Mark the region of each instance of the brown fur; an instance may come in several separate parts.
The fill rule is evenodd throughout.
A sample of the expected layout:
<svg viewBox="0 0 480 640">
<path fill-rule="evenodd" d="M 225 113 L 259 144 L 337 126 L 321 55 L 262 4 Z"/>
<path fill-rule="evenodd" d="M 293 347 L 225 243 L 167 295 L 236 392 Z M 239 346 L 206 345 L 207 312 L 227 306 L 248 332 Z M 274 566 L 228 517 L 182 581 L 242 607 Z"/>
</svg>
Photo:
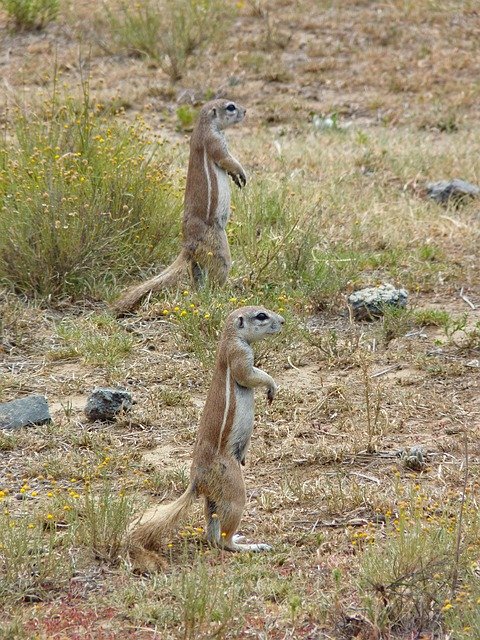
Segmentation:
<svg viewBox="0 0 480 640">
<path fill-rule="evenodd" d="M 245 487 L 241 467 L 245 462 L 245 457 L 253 427 L 254 411 L 254 387 L 266 385 L 268 401 L 273 401 L 277 388 L 274 381 L 268 374 L 254 366 L 251 343 L 279 332 L 284 322 L 282 317 L 261 307 L 242 307 L 229 315 L 218 347 L 213 377 L 201 418 L 190 473 L 190 484 L 184 493 L 175 502 L 151 509 L 132 525 L 129 540 L 130 556 L 137 570 L 150 570 L 154 554 L 161 551 L 165 541 L 165 537 L 196 497 L 203 496 L 205 500 L 206 536 L 209 543 L 231 551 L 259 551 L 268 549 L 268 545 L 238 544 L 234 539 L 246 501 Z"/>
<path fill-rule="evenodd" d="M 182 230 L 183 238 L 182 251 L 174 262 L 161 273 L 146 281 L 127 290 L 112 306 L 112 310 L 118 315 L 132 311 L 140 302 L 144 296 L 152 292 L 177 285 L 188 272 L 195 285 L 201 285 L 207 276 L 222 286 L 225 282 L 231 267 L 231 258 L 225 228 L 230 215 L 230 189 L 228 176 L 232 177 L 239 188 L 246 184 L 246 175 L 241 165 L 229 152 L 223 130 L 243 120 L 246 110 L 231 101 L 222 99 L 209 102 L 202 108 L 190 141 L 190 153 L 184 202 L 184 210 Z M 234 105 L 236 111 L 228 112 L 228 105 Z"/>
</svg>

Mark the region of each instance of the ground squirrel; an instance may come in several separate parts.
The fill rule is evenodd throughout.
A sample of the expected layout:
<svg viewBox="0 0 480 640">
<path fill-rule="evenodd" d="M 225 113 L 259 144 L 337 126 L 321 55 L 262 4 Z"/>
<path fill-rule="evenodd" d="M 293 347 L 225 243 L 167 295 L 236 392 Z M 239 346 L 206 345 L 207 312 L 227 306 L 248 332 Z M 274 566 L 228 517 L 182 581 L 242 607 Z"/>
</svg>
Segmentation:
<svg viewBox="0 0 480 640">
<path fill-rule="evenodd" d="M 129 289 L 113 304 L 112 309 L 118 315 L 133 310 L 147 293 L 177 285 L 187 271 L 195 285 L 201 285 L 207 276 L 213 281 L 224 285 L 231 267 L 231 257 L 225 228 L 230 215 L 230 187 L 228 175 L 240 188 L 246 185 L 246 174 L 239 162 L 229 153 L 223 130 L 243 120 L 247 111 L 232 101 L 223 99 L 218 99 L 205 104 L 201 110 L 190 140 L 190 154 L 184 201 L 184 212 L 182 225 L 183 237 L 182 249 L 176 260 L 162 272 L 147 281 Z"/>
<path fill-rule="evenodd" d="M 228 316 L 217 351 L 213 377 L 200 422 L 190 473 L 190 484 L 184 493 L 173 503 L 159 506 L 148 511 L 131 526 L 129 537 L 129 553 L 134 566 L 139 570 L 147 571 L 162 564 L 161 557 L 157 554 L 165 545 L 166 535 L 186 509 L 201 495 L 205 500 L 206 538 L 210 544 L 231 551 L 259 551 L 271 549 L 267 544 L 240 544 L 235 533 L 239 525 L 246 501 L 245 485 L 241 469 L 252 434 L 254 418 L 254 387 L 266 386 L 268 402 L 272 402 L 277 391 L 276 383 L 270 375 L 254 366 L 254 357 L 251 343 L 280 332 L 284 323 L 283 317 L 262 307 L 249 306 L 237 309 Z"/>
</svg>

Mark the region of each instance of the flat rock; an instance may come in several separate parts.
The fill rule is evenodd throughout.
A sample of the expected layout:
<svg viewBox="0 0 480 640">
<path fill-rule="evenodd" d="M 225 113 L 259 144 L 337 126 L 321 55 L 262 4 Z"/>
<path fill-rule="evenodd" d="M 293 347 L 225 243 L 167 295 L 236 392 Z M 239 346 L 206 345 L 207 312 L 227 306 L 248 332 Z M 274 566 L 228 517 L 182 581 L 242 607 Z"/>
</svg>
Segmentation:
<svg viewBox="0 0 480 640">
<path fill-rule="evenodd" d="M 352 293 L 348 298 L 348 304 L 356 320 L 371 320 L 382 316 L 386 306 L 398 308 L 404 308 L 407 302 L 408 292 L 404 289 L 397 289 L 390 284 L 386 284 L 376 287 L 369 287 Z"/>
<path fill-rule="evenodd" d="M 45 397 L 41 395 L 32 395 L 27 397 L 0 404 L 0 428 L 5 429 L 14 429 L 29 426 L 45 424 L 51 421 L 51 418 L 47 401 Z"/>
<path fill-rule="evenodd" d="M 450 181 L 442 181 L 427 183 L 426 187 L 428 197 L 442 204 L 446 204 L 451 201 L 454 201 L 458 204 L 467 199 L 479 196 L 480 194 L 480 187 L 459 179 L 455 179 Z"/>
<path fill-rule="evenodd" d="M 123 411 L 129 411 L 133 403 L 132 394 L 124 389 L 104 388 L 96 388 L 91 394 L 88 399 L 84 411 L 87 418 L 91 421 L 110 421 L 114 419 L 116 415 Z"/>
</svg>

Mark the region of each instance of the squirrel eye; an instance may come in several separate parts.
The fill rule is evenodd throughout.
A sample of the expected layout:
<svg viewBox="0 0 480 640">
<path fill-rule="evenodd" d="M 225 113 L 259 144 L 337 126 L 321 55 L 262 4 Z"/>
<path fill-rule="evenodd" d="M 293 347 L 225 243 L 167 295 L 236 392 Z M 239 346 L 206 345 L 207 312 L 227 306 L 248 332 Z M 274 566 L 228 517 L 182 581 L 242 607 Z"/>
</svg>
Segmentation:
<svg viewBox="0 0 480 640">
<path fill-rule="evenodd" d="M 268 315 L 262 312 L 261 312 L 256 315 L 256 319 L 261 320 L 259 321 L 263 321 L 267 319 L 268 319 Z"/>
<path fill-rule="evenodd" d="M 226 106 L 226 110 L 230 112 L 232 112 L 236 110 L 236 108 L 235 104 L 231 103 L 230 103 Z"/>
</svg>

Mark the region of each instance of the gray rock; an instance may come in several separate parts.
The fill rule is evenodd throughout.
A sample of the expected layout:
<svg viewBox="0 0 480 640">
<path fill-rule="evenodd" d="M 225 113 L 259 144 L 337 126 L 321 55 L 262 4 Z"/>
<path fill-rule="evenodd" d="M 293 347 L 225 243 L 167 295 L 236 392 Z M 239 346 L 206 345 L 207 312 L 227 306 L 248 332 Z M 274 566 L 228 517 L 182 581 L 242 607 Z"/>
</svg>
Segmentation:
<svg viewBox="0 0 480 640">
<path fill-rule="evenodd" d="M 122 411 L 129 411 L 133 403 L 131 393 L 123 389 L 101 388 L 97 388 L 92 392 L 87 401 L 84 411 L 87 418 L 92 421 L 110 421 L 114 419 L 116 415 Z"/>
<path fill-rule="evenodd" d="M 352 311 L 353 317 L 357 320 L 371 320 L 383 316 L 385 306 L 400 308 L 404 308 L 407 302 L 408 292 L 404 289 L 397 289 L 389 284 L 385 284 L 378 287 L 369 287 L 352 293 L 348 298 L 348 303 Z"/>
<path fill-rule="evenodd" d="M 27 397 L 0 404 L 0 428 L 5 429 L 14 429 L 28 426 L 44 424 L 51 421 L 48 404 L 46 398 L 41 395 L 32 395 Z"/>
<path fill-rule="evenodd" d="M 469 198 L 480 196 L 480 188 L 468 182 L 459 179 L 455 179 L 450 181 L 442 181 L 430 183 L 427 183 L 426 187 L 428 196 L 437 202 L 443 204 L 453 201 L 458 204 Z"/>
<path fill-rule="evenodd" d="M 412 447 L 412 448 L 404 450 L 401 455 L 401 458 L 405 467 L 412 470 L 417 471 L 421 471 L 426 467 L 426 463 L 424 453 L 420 447 Z"/>
</svg>

